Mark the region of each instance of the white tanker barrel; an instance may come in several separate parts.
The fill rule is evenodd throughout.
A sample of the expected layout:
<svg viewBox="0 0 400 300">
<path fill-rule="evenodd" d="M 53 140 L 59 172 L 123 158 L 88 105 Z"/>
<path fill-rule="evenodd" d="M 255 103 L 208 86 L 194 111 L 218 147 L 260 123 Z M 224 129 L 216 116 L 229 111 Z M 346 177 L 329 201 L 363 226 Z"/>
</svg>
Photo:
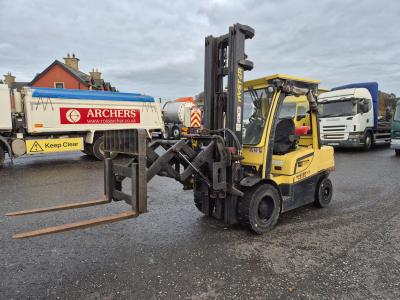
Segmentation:
<svg viewBox="0 0 400 300">
<path fill-rule="evenodd" d="M 185 110 L 194 106 L 194 104 L 190 102 L 174 102 L 170 101 L 172 102 L 166 102 L 163 107 L 163 111 L 164 121 L 167 123 L 176 123 L 181 124 L 185 123 Z"/>
</svg>

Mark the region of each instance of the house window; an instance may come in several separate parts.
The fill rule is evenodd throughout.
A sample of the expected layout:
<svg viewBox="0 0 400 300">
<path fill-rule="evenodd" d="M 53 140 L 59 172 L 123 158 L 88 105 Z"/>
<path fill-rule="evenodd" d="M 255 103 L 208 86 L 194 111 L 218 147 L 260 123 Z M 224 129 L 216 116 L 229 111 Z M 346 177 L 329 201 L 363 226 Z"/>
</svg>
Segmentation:
<svg viewBox="0 0 400 300">
<path fill-rule="evenodd" d="M 64 88 L 64 83 L 62 82 L 56 82 L 54 83 L 55 87 L 56 88 Z"/>
</svg>

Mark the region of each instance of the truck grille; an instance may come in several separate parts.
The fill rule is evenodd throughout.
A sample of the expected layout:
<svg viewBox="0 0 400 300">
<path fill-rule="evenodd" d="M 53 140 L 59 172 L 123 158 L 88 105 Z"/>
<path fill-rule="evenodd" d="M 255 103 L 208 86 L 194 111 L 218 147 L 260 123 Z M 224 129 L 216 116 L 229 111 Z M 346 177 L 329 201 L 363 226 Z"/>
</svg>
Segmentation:
<svg viewBox="0 0 400 300">
<path fill-rule="evenodd" d="M 342 133 L 333 133 L 331 134 L 323 134 L 322 136 L 323 140 L 333 140 L 331 141 L 337 140 L 335 141 L 341 140 L 345 140 L 347 139 L 346 134 Z"/>
<path fill-rule="evenodd" d="M 346 125 L 332 125 L 330 126 L 323 126 L 323 132 L 330 132 L 345 131 L 346 127 Z"/>
</svg>

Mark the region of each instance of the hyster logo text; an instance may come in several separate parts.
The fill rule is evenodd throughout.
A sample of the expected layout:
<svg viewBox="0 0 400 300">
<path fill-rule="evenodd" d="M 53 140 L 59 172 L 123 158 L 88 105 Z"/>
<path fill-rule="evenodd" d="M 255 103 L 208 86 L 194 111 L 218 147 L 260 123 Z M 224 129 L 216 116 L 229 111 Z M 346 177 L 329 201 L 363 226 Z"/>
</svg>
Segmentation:
<svg viewBox="0 0 400 300">
<path fill-rule="evenodd" d="M 60 123 L 63 124 L 119 124 L 136 123 L 140 123 L 140 110 L 136 109 L 121 109 L 99 108 L 66 108 L 60 107 Z"/>
</svg>

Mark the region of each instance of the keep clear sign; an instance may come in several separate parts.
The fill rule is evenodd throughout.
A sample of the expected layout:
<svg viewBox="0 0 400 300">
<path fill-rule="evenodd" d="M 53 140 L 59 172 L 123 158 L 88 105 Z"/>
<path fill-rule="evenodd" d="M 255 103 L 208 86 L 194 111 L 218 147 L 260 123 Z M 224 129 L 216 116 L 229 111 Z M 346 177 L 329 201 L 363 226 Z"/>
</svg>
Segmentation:
<svg viewBox="0 0 400 300">
<path fill-rule="evenodd" d="M 26 144 L 27 154 L 47 153 L 56 152 L 79 151 L 83 150 L 84 147 L 83 142 L 83 138 L 62 138 L 58 139 L 34 139 L 26 140 Z"/>
</svg>

